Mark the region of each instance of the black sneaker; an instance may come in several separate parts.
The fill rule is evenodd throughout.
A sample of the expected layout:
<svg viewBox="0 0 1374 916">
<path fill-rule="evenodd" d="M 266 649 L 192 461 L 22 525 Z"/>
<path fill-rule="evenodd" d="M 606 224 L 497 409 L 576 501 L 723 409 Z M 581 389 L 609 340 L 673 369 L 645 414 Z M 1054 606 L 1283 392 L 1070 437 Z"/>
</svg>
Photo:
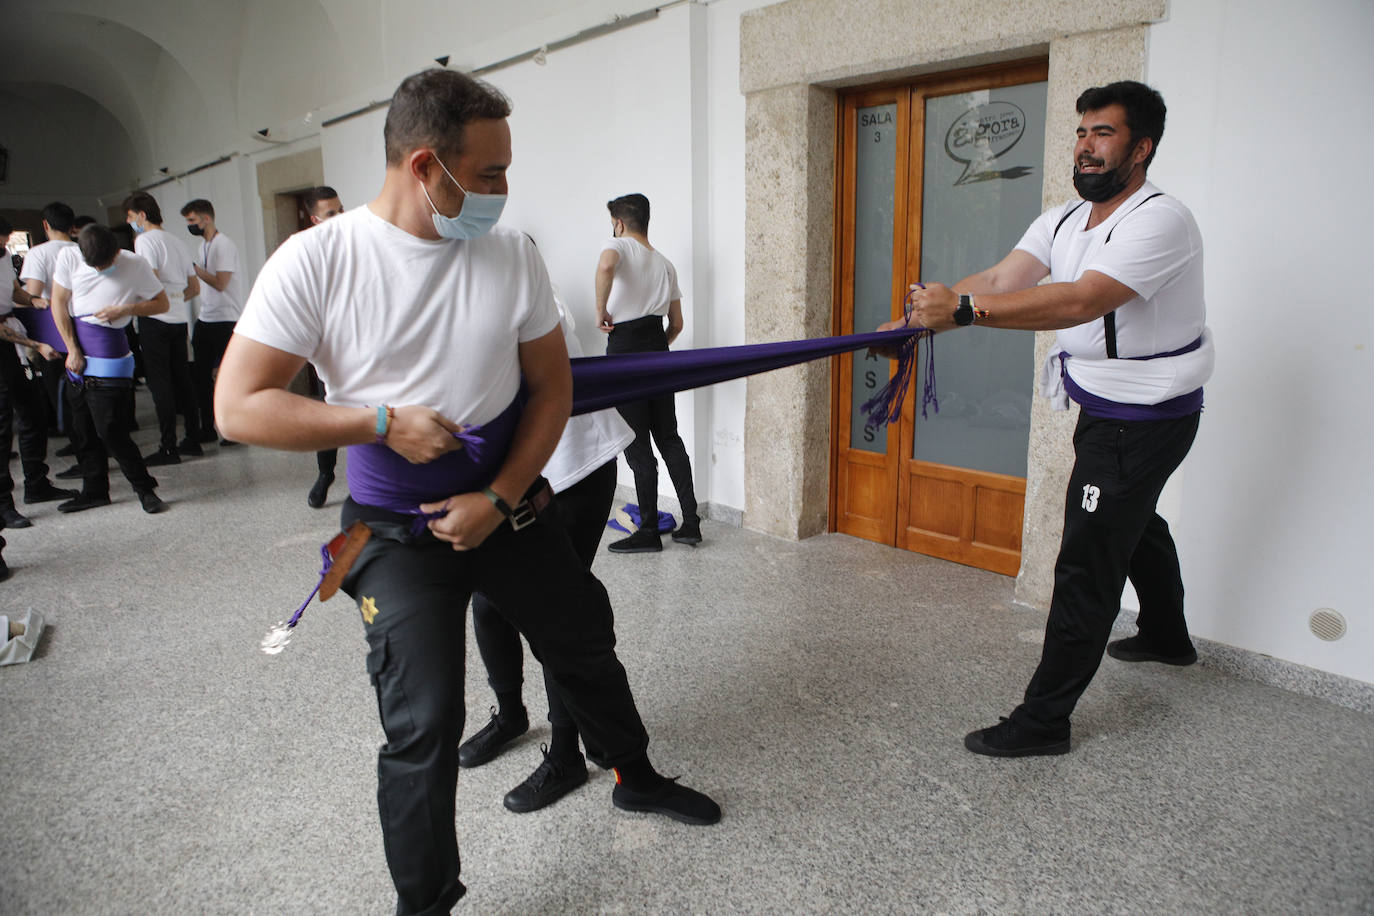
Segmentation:
<svg viewBox="0 0 1374 916">
<path fill-rule="evenodd" d="M 329 488 L 335 480 L 334 474 L 318 474 L 318 476 L 307 497 L 308 505 L 313 508 L 322 508 L 326 501 Z"/>
<path fill-rule="evenodd" d="M 146 466 L 151 467 L 174 465 L 180 464 L 181 460 L 180 455 L 174 450 L 168 449 L 161 446 L 158 450 L 144 457 L 143 460 Z"/>
<path fill-rule="evenodd" d="M 965 748 L 972 752 L 993 757 L 1014 757 L 1044 755 L 1058 755 L 1068 753 L 1070 749 L 1070 740 L 1067 734 L 1062 738 L 1051 738 L 1027 732 L 1005 717 L 1001 717 L 998 725 L 969 733 L 965 739 Z"/>
<path fill-rule="evenodd" d="M 612 552 L 621 553 L 635 553 L 662 552 L 662 540 L 658 531 L 646 528 L 641 528 L 628 537 L 609 544 L 607 549 Z"/>
<path fill-rule="evenodd" d="M 628 811 L 658 813 L 683 823 L 697 825 L 708 825 L 717 823 L 721 817 L 721 808 L 706 795 L 684 786 L 678 785 L 675 777 L 666 779 L 657 790 L 647 793 L 633 791 L 618 783 L 613 790 L 612 800 L 615 807 Z"/>
<path fill-rule="evenodd" d="M 224 438 L 219 439 L 219 445 L 222 447 L 234 447 L 239 445 L 242 443 Z"/>
<path fill-rule="evenodd" d="M 20 513 L 11 505 L 0 508 L 0 529 L 7 528 L 18 529 L 32 527 L 32 521 Z"/>
<path fill-rule="evenodd" d="M 140 502 L 145 513 L 152 514 L 157 514 L 165 511 L 170 507 L 158 496 L 155 491 L 150 490 L 138 492 Z"/>
<path fill-rule="evenodd" d="M 1164 654 L 1154 651 L 1142 641 L 1139 635 L 1109 642 L 1106 649 L 1107 654 L 1116 659 L 1128 662 L 1152 661 L 1180 667 L 1194 664 L 1198 658 L 1195 648 L 1190 646 L 1185 653 Z"/>
<path fill-rule="evenodd" d="M 200 444 L 189 437 L 182 439 L 178 444 L 177 450 L 182 456 L 199 457 L 203 457 L 204 452 Z"/>
<path fill-rule="evenodd" d="M 110 505 L 111 501 L 108 494 L 100 495 L 94 495 L 82 493 L 70 500 L 59 504 L 57 508 L 60 512 L 69 513 L 77 512 L 99 507 Z"/>
<path fill-rule="evenodd" d="M 44 480 L 41 484 L 25 487 L 24 496 L 24 503 L 31 504 L 69 499 L 78 495 L 79 491 L 55 487 L 51 482 Z"/>
<path fill-rule="evenodd" d="M 672 532 L 671 537 L 674 542 L 695 546 L 702 542 L 699 519 L 685 520 L 677 529 Z"/>
<path fill-rule="evenodd" d="M 79 463 L 53 475 L 59 479 L 80 479 L 83 477 Z"/>
<path fill-rule="evenodd" d="M 490 722 L 459 747 L 459 766 L 465 768 L 471 768 L 479 766 L 497 757 L 511 741 L 528 731 L 529 725 L 526 709 L 522 706 L 518 717 L 504 719 L 497 714 L 496 707 L 490 707 L 491 717 Z"/>
<path fill-rule="evenodd" d="M 528 813 L 550 805 L 588 781 L 588 772 L 582 755 L 578 753 L 575 760 L 560 761 L 549 756 L 548 745 L 540 745 L 545 759 L 526 780 L 506 794 L 503 803 L 506 808 L 517 813 Z"/>
</svg>

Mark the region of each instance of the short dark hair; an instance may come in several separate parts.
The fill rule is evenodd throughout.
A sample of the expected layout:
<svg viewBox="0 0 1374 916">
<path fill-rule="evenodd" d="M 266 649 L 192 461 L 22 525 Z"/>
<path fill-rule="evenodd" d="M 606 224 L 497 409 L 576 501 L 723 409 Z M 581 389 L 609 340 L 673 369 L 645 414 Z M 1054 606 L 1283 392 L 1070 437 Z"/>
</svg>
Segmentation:
<svg viewBox="0 0 1374 916">
<path fill-rule="evenodd" d="M 41 213 L 41 217 L 52 230 L 59 232 L 70 233 L 75 217 L 73 209 L 68 205 L 59 201 L 55 201 L 45 206 Z"/>
<path fill-rule="evenodd" d="M 385 122 L 384 137 L 387 166 L 399 165 L 410 152 L 423 147 L 432 147 L 441 157 L 452 157 L 461 154 L 463 130 L 470 121 L 503 119 L 510 116 L 512 108 L 508 97 L 489 84 L 462 73 L 436 68 L 431 68 L 406 78 L 393 95 Z"/>
<path fill-rule="evenodd" d="M 339 198 L 338 192 L 330 186 L 319 186 L 310 189 L 304 193 L 303 200 L 306 207 L 312 213 L 317 204 L 322 201 Z"/>
<path fill-rule="evenodd" d="M 161 226 L 163 220 L 158 202 L 148 193 L 140 191 L 132 194 L 123 202 L 123 209 L 127 212 L 143 212 L 150 223 Z"/>
<path fill-rule="evenodd" d="M 649 200 L 645 195 L 636 193 L 622 196 L 608 202 L 607 206 L 612 218 L 622 220 L 630 230 L 641 233 L 646 233 L 649 224 L 650 212 Z"/>
<path fill-rule="evenodd" d="M 83 215 L 74 218 L 72 225 L 72 232 L 78 232 L 82 229 L 97 222 L 95 218 L 87 215 Z"/>
<path fill-rule="evenodd" d="M 98 223 L 93 223 L 84 227 L 79 233 L 77 242 L 84 261 L 87 265 L 98 269 L 109 265 L 117 256 L 120 246 L 117 238 L 111 229 Z"/>
<path fill-rule="evenodd" d="M 183 217 L 187 216 L 193 213 L 208 216 L 213 219 L 215 215 L 213 204 L 208 200 L 199 198 L 190 201 L 181 208 L 180 213 Z"/>
<path fill-rule="evenodd" d="M 1161 94 L 1155 89 L 1136 81 L 1119 81 L 1100 87 L 1089 88 L 1078 97 L 1076 107 L 1079 114 L 1102 109 L 1114 104 L 1120 104 L 1125 110 L 1127 126 L 1133 141 L 1148 136 L 1152 141 L 1152 150 L 1142 164 L 1143 170 L 1147 170 L 1159 146 L 1164 129 L 1167 109 Z"/>
</svg>

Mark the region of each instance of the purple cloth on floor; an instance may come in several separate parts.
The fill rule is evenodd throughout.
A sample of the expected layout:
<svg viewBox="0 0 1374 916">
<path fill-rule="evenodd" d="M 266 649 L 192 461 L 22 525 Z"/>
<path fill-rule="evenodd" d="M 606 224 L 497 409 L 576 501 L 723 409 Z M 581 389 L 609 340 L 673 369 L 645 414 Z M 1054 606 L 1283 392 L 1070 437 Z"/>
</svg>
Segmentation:
<svg viewBox="0 0 1374 916">
<path fill-rule="evenodd" d="M 15 306 L 13 314 L 25 327 L 27 336 L 31 339 L 51 346 L 62 353 L 67 353 L 67 347 L 56 327 L 50 309 L 41 309 L 29 307 Z"/>
<path fill-rule="evenodd" d="M 896 347 L 921 331 L 917 328 L 772 343 L 690 350 L 618 354 L 573 359 L 573 415 L 577 415 L 670 393 L 696 388 L 842 353 L 877 346 Z"/>
<path fill-rule="evenodd" d="M 517 399 L 496 417 L 480 427 L 482 446 L 478 453 L 467 448 L 447 453 L 436 460 L 425 464 L 413 464 L 385 445 L 370 444 L 349 446 L 346 469 L 351 497 L 358 503 L 397 512 L 414 513 L 420 503 L 440 501 L 456 494 L 478 491 L 490 484 L 504 462 L 521 414 L 522 399 Z"/>
</svg>

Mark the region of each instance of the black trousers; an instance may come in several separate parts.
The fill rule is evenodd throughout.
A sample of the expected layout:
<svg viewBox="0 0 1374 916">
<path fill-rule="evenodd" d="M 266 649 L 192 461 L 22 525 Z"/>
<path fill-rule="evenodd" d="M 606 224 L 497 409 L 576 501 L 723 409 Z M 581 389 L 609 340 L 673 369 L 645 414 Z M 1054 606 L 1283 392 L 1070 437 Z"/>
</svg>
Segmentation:
<svg viewBox="0 0 1374 916">
<path fill-rule="evenodd" d="M 1140 599 L 1139 630 L 1142 637 L 1165 654 L 1182 654 L 1191 648 L 1183 607 L 1183 588 L 1176 549 L 1165 521 L 1155 512 L 1158 498 L 1167 480 L 1188 453 L 1198 430 L 1200 412 L 1176 420 L 1126 421 L 1094 418 L 1081 411 L 1074 436 L 1075 462 L 1068 486 L 1063 537 L 1055 571 L 1055 584 L 1040 663 L 1011 719 L 1029 731 L 1053 737 L 1068 737 L 1070 715 L 1099 666 L 1129 577 Z"/>
<path fill-rule="evenodd" d="M 41 360 L 39 367 L 41 387 L 47 398 L 49 427 L 55 428 L 64 436 L 70 436 L 70 424 L 65 402 L 64 391 L 66 379 L 65 372 L 66 353 L 60 353 L 52 360 Z"/>
<path fill-rule="evenodd" d="M 213 399 L 215 373 L 219 366 L 233 332 L 236 322 L 212 322 L 197 320 L 194 326 L 192 345 L 194 356 L 193 382 L 199 407 L 199 425 L 202 430 L 214 430 Z"/>
<path fill-rule="evenodd" d="M 72 426 L 72 440 L 83 479 L 83 493 L 90 495 L 109 495 L 108 457 L 112 455 L 124 475 L 137 493 L 154 491 L 158 483 L 148 472 L 140 452 L 129 434 L 129 404 L 132 385 L 132 379 L 106 379 L 87 376 L 84 385 L 66 381 L 65 393 Z"/>
<path fill-rule="evenodd" d="M 464 892 L 454 823 L 459 744 L 464 724 L 464 678 L 465 608 L 471 594 L 480 590 L 527 640 L 578 727 L 590 759 L 606 768 L 639 759 L 649 742 L 632 697 L 625 670 L 616 656 L 612 609 L 604 588 L 579 559 L 561 523 L 544 516 L 517 532 L 504 523 L 476 550 L 456 551 L 427 531 L 411 536 L 411 517 L 362 506 L 349 498 L 342 509 L 343 525 L 363 518 L 376 531 L 343 583 L 344 590 L 358 601 L 364 617 L 368 644 L 367 669 L 374 683 L 385 741 L 378 754 L 378 801 L 386 854 L 398 897 L 397 914 L 445 913 Z"/>
<path fill-rule="evenodd" d="M 11 343 L 0 340 L 0 457 L 0 506 L 14 507 L 13 492 L 14 482 L 9 469 L 9 455 L 17 430 L 20 456 L 26 488 L 39 487 L 47 481 L 48 467 L 46 463 L 47 441 L 46 415 L 41 388 L 37 380 L 30 378 Z"/>
<path fill-rule="evenodd" d="M 589 571 L 593 563 L 613 504 L 617 478 L 616 463 L 614 459 L 556 496 L 557 519 L 564 527 L 577 555 Z M 520 691 L 523 681 L 523 650 L 518 632 L 484 594 L 477 592 L 472 597 L 473 628 L 479 652 L 487 670 L 489 683 L 497 694 Z M 546 675 L 545 684 L 549 709 L 549 721 L 554 725 L 566 727 L 575 725 L 557 690 Z"/>
<path fill-rule="evenodd" d="M 161 448 L 177 451 L 177 414 L 184 416 L 186 438 L 192 442 L 198 441 L 200 432 L 199 409 L 194 383 L 191 377 L 187 348 L 187 325 L 163 322 L 155 318 L 143 317 L 139 321 L 146 382 L 153 399 L 158 422 Z"/>
<path fill-rule="evenodd" d="M 658 468 L 650 438 L 662 456 L 682 509 L 683 521 L 699 521 L 691 465 L 683 442 L 678 432 L 673 393 L 621 406 L 617 409 L 636 435 L 624 453 L 635 479 L 636 493 L 644 525 L 654 525 L 657 518 Z M 609 335 L 607 353 L 656 352 L 669 350 L 661 316 L 650 316 L 616 324 Z"/>
</svg>

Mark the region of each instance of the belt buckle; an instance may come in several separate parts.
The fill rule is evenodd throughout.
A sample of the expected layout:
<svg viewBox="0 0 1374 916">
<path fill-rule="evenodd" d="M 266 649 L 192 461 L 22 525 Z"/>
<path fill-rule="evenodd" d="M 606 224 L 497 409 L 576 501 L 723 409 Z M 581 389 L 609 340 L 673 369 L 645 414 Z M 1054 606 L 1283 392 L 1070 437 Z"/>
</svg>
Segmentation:
<svg viewBox="0 0 1374 916">
<path fill-rule="evenodd" d="M 537 519 L 537 511 L 530 500 L 524 500 L 513 509 L 510 519 L 511 526 L 514 531 L 518 531 L 532 524 Z"/>
</svg>

